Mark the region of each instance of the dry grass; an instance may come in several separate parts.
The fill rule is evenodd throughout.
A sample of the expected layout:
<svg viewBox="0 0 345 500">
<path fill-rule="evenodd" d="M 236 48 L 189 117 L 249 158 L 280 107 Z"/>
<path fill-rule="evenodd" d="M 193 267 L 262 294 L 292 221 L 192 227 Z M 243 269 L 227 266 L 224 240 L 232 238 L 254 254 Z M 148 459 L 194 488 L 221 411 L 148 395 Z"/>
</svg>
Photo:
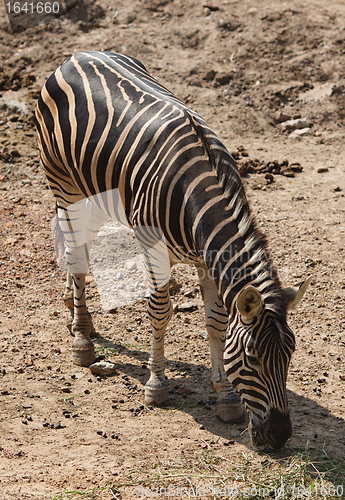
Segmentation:
<svg viewBox="0 0 345 500">
<path fill-rule="evenodd" d="M 265 452 L 255 450 L 235 455 L 232 460 L 215 453 L 209 448 L 189 457 L 179 457 L 157 463 L 148 464 L 140 468 L 128 470 L 126 480 L 103 488 L 90 489 L 82 491 L 65 491 L 58 493 L 48 500 L 74 500 L 78 498 L 86 498 L 94 500 L 101 498 L 128 499 L 140 498 L 195 499 L 235 499 L 242 500 L 281 499 L 339 499 L 345 496 L 345 462 L 330 458 L 324 450 L 323 455 L 314 455 L 305 450 L 291 450 L 289 456 L 278 458 L 283 453 Z"/>
</svg>

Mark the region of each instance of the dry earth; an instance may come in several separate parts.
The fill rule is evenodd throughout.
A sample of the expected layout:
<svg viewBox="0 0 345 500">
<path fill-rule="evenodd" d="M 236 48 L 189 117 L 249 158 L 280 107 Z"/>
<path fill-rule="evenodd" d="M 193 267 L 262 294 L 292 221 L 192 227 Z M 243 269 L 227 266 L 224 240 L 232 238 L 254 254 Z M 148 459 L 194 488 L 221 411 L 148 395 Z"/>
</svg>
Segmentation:
<svg viewBox="0 0 345 500">
<path fill-rule="evenodd" d="M 275 457 L 284 457 L 306 448 L 345 460 L 345 179 L 344 175 L 345 103 L 345 7 L 343 2 L 258 0 L 215 0 L 209 9 L 197 0 L 97 1 L 82 0 L 69 14 L 14 35 L 9 31 L 3 3 L 0 7 L 0 283 L 1 296 L 0 325 L 0 500 L 52 498 L 58 491 L 96 489 L 94 499 L 136 499 L 135 482 L 197 458 L 207 450 L 230 468 L 251 449 L 246 424 L 226 425 L 215 418 L 212 408 L 214 394 L 209 384 L 210 365 L 207 341 L 204 337 L 203 309 L 194 270 L 178 265 L 172 273 L 181 287 L 172 294 L 175 305 L 191 301 L 195 309 L 174 313 L 166 338 L 167 375 L 171 382 L 171 400 L 165 409 L 144 408 L 142 388 L 149 376 L 147 365 L 150 347 L 150 331 L 144 299 L 110 313 L 102 310 L 94 280 L 90 275 L 89 300 L 99 337 L 95 342 L 98 353 L 115 362 L 119 373 L 111 377 L 94 377 L 87 368 L 73 366 L 70 351 L 71 338 L 65 326 L 67 315 L 61 297 L 65 278 L 57 266 L 51 239 L 50 225 L 55 206 L 40 169 L 32 114 L 39 91 L 49 74 L 71 54 L 85 50 L 110 50 L 138 57 L 154 76 L 204 117 L 242 164 L 249 159 L 254 166 L 272 161 L 300 164 L 303 172 L 281 175 L 264 173 L 252 172 L 243 177 L 251 204 L 266 235 L 283 283 L 291 286 L 311 274 L 314 280 L 299 310 L 290 314 L 290 324 L 296 334 L 297 346 L 289 374 L 288 385 L 294 433 L 290 441 Z M 290 131 L 284 124 L 288 118 L 301 120 L 302 133 Z M 112 484 L 117 488 L 100 490 Z"/>
</svg>

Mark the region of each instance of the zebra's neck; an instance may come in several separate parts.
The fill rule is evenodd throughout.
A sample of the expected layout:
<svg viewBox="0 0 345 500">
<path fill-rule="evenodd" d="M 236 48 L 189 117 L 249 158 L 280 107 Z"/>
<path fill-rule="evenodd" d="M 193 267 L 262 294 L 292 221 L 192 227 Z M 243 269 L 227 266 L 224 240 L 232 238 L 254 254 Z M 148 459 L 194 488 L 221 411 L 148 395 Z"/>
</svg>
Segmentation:
<svg viewBox="0 0 345 500">
<path fill-rule="evenodd" d="M 205 261 L 217 284 L 219 294 L 229 313 L 233 313 L 234 299 L 243 287 L 250 284 L 256 287 L 260 292 L 264 301 L 271 310 L 281 309 L 282 295 L 282 289 L 275 269 L 272 262 L 265 237 L 258 229 L 254 218 L 250 211 L 243 193 L 237 192 L 230 198 L 227 216 L 220 217 L 218 224 L 213 228 L 205 242 L 203 249 Z M 211 245 L 216 236 L 218 240 L 217 250 Z"/>
</svg>

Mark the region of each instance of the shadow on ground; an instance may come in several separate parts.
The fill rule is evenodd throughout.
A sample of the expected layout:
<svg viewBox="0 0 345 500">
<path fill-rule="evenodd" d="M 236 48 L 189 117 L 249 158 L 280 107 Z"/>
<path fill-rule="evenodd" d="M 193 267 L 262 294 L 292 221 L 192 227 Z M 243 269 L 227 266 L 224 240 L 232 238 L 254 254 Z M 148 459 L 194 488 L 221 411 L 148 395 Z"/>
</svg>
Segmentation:
<svg viewBox="0 0 345 500">
<path fill-rule="evenodd" d="M 177 409 L 192 416 L 196 422 L 214 435 L 215 439 L 219 438 L 244 444 L 251 449 L 250 437 L 247 429 L 248 421 L 247 415 L 243 418 L 243 422 L 231 424 L 222 422 L 214 413 L 214 405 L 216 401 L 216 394 L 211 387 L 210 378 L 210 369 L 202 365 L 177 361 L 168 360 L 166 374 L 170 382 L 170 398 L 166 405 L 161 407 L 161 411 L 166 412 Z M 321 397 L 319 403 L 311 399 L 288 390 L 288 397 L 293 427 L 293 436 L 282 450 L 274 452 L 276 456 L 281 457 L 293 454 L 295 450 L 303 449 L 345 460 L 345 420 L 332 414 L 324 405 Z M 149 377 L 149 370 L 147 366 L 149 358 L 149 353 L 143 350 L 137 350 L 128 344 L 116 343 L 100 336 L 95 341 L 95 345 L 115 353 L 119 352 L 123 355 L 136 358 L 141 364 L 123 363 L 117 365 L 118 372 L 129 377 L 144 386 Z M 182 386 L 186 388 L 189 394 L 179 394 L 178 390 Z M 272 449 L 264 446 L 265 452 L 273 453 Z M 116 365 L 116 356 L 112 358 Z"/>
</svg>

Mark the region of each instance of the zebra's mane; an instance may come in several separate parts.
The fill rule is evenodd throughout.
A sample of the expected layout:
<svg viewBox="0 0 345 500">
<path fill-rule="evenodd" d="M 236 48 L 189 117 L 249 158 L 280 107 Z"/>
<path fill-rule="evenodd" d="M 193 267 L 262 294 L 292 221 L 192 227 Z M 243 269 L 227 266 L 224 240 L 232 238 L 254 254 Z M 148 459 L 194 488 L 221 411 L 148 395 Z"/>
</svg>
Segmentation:
<svg viewBox="0 0 345 500">
<path fill-rule="evenodd" d="M 261 231 L 248 203 L 246 193 L 235 161 L 218 138 L 205 122 L 200 123 L 200 118 L 197 114 L 197 120 L 193 119 L 196 131 L 203 144 L 211 165 L 215 171 L 219 182 L 232 210 L 234 215 L 239 219 L 239 231 L 245 240 L 248 251 L 252 254 L 254 263 L 258 262 L 258 267 L 261 267 L 255 280 L 245 284 L 251 284 L 257 288 L 262 295 L 266 310 L 270 310 L 277 319 L 276 323 L 280 334 L 280 340 L 284 343 L 284 332 L 286 324 L 286 304 L 282 287 L 276 269 L 273 264 L 266 235 Z"/>
</svg>

